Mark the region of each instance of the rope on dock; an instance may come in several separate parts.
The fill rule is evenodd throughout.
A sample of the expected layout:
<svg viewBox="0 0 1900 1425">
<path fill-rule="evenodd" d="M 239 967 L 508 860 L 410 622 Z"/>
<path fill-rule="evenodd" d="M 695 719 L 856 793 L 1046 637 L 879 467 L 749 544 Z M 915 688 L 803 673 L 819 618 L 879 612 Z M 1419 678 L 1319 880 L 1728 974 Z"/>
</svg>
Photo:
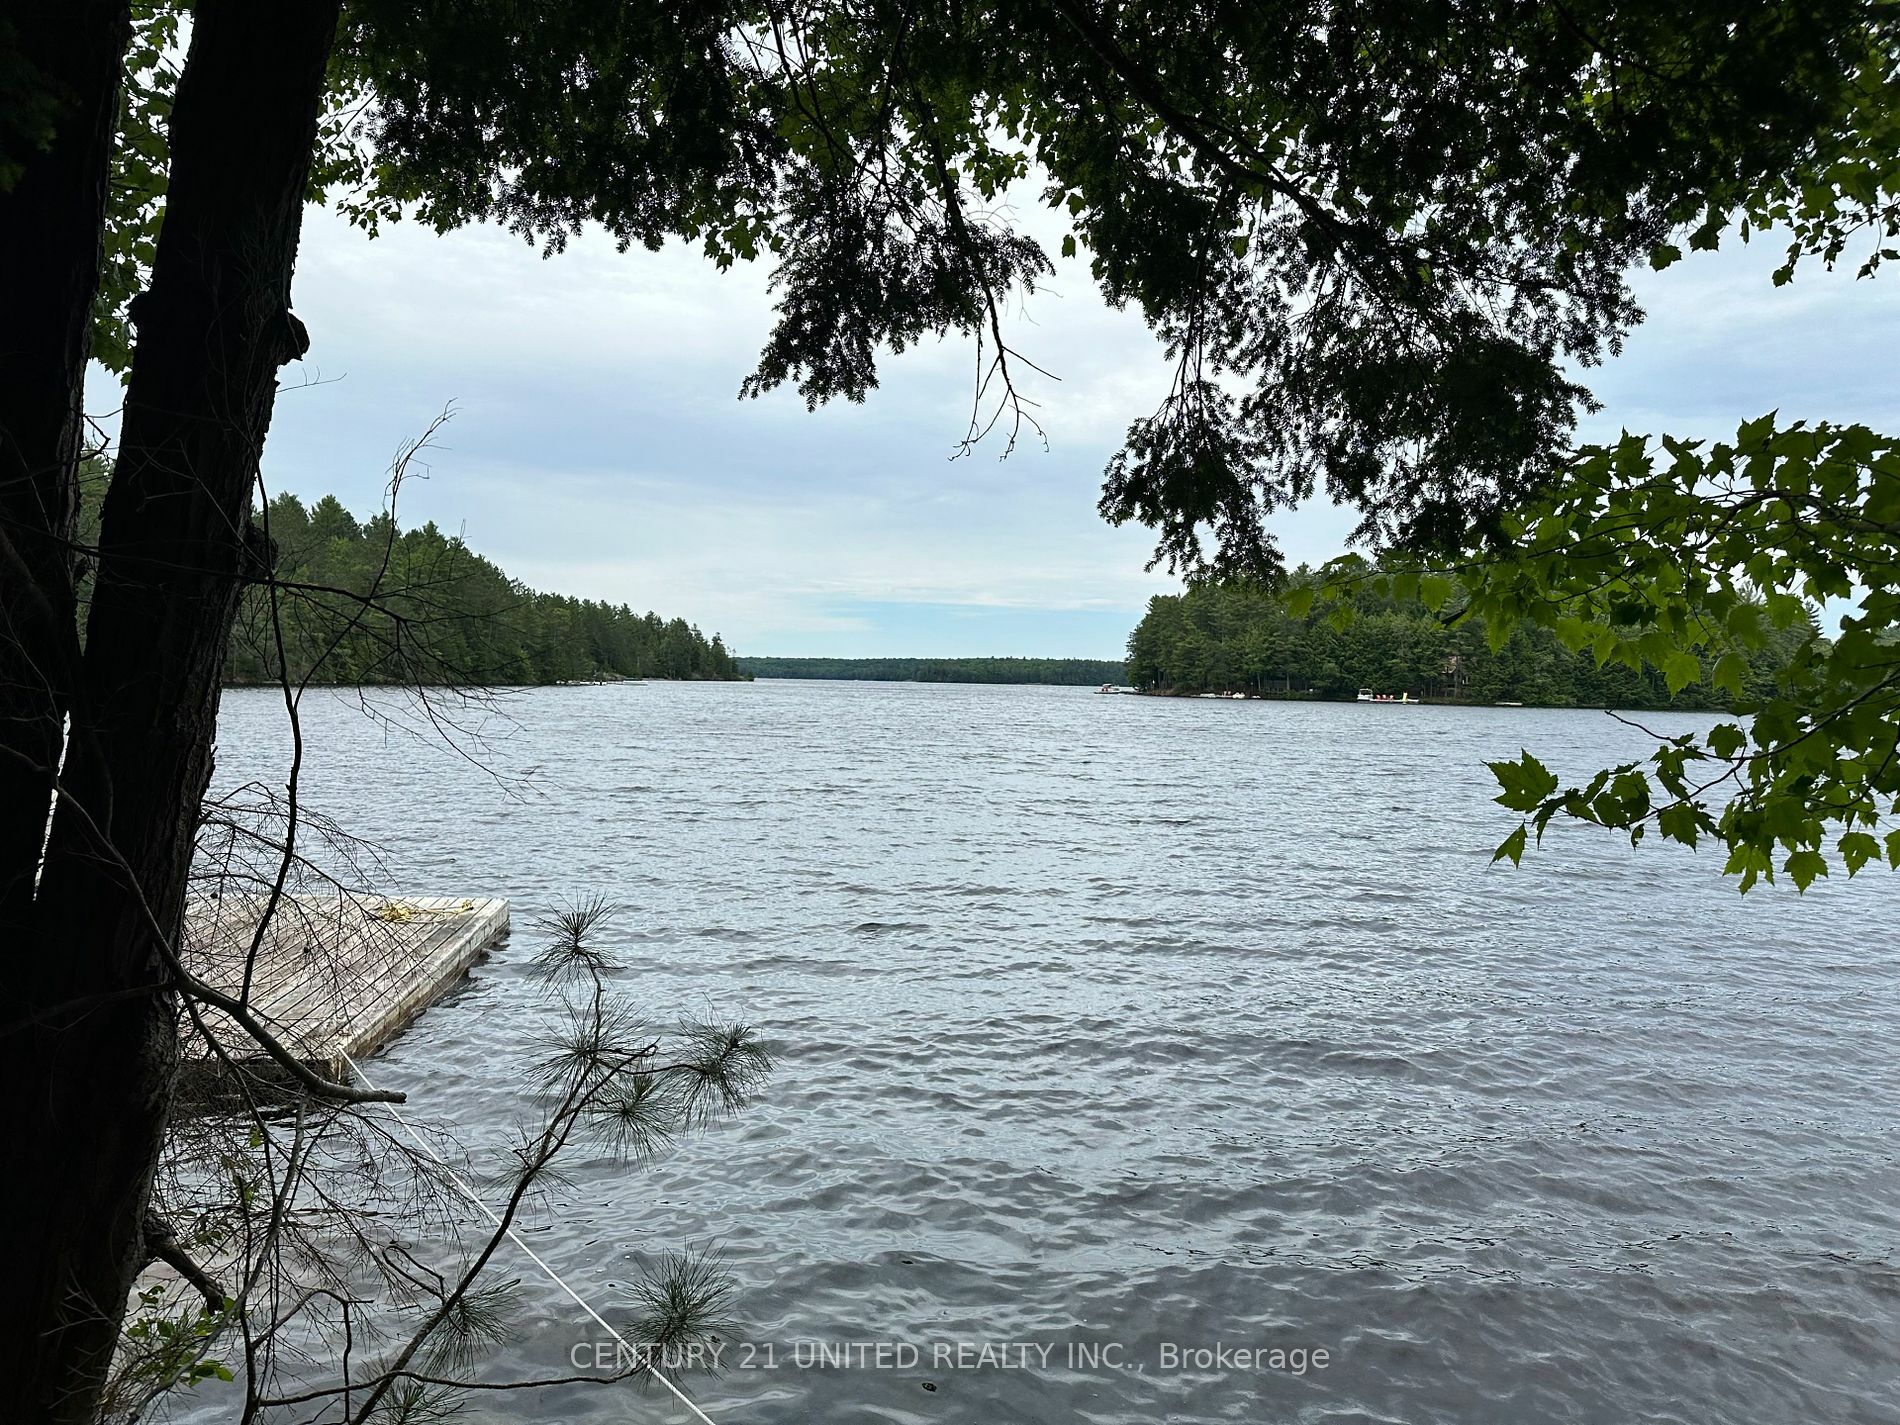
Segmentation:
<svg viewBox="0 0 1900 1425">
<path fill-rule="evenodd" d="M 501 1220 L 486 1203 L 415 1130 L 393 1103 L 383 1105 L 412 1141 L 439 1166 L 447 1177 L 470 1202 L 497 1227 L 594 1321 L 637 1359 L 644 1359 L 648 1371 L 703 1425 L 716 1425 L 652 1360 L 652 1352 L 642 1352 L 600 1314 L 509 1226 L 504 1226 Z M 347 1051 L 338 1050 L 351 1070 L 373 1091 L 376 1087 Z"/>
<path fill-rule="evenodd" d="M 368 918 L 388 923 L 405 924 L 416 919 L 445 918 L 467 914 L 476 908 L 473 899 L 463 899 L 459 904 L 446 907 L 427 907 L 405 900 L 386 899 L 365 908 L 365 913 Z"/>
</svg>

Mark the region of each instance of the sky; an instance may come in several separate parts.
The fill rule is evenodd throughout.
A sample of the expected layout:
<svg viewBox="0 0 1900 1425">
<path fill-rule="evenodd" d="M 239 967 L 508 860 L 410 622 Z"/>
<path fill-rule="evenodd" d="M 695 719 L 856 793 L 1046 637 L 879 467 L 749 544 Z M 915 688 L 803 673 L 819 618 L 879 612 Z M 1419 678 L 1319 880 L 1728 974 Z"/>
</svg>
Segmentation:
<svg viewBox="0 0 1900 1425">
<path fill-rule="evenodd" d="M 311 500 L 332 492 L 361 515 L 380 506 L 392 457 L 445 409 L 454 413 L 403 488 L 398 516 L 406 526 L 432 520 L 532 586 L 687 618 L 744 655 L 1118 657 L 1149 597 L 1179 584 L 1145 568 L 1154 540 L 1138 525 L 1112 529 L 1096 512 L 1102 469 L 1128 426 L 1165 395 L 1168 368 L 1139 313 L 1108 308 L 1079 261 L 1059 262 L 1057 275 L 1015 313 L 1013 342 L 1058 379 L 1032 381 L 1048 443 L 1027 437 L 1006 460 L 996 436 L 967 458 L 952 458 L 969 421 L 976 353 L 956 338 L 882 360 L 882 385 L 864 402 L 808 410 L 794 391 L 738 400 L 772 319 L 767 269 L 742 267 L 725 274 L 684 246 L 622 254 L 596 234 L 551 259 L 492 227 L 439 236 L 407 223 L 371 241 L 323 209 L 309 210 L 292 298 L 313 342 L 304 362 L 286 368 L 264 462 L 266 486 Z M 1900 273 L 1868 282 L 1806 265 L 1790 287 L 1770 284 L 1780 247 L 1760 239 L 1633 278 L 1648 315 L 1620 357 L 1585 377 L 1607 406 L 1583 434 L 1610 438 L 1620 429 L 1716 437 L 1766 410 L 1900 430 L 1900 385 L 1892 376 Z M 1275 524 L 1292 563 L 1339 553 L 1354 518 L 1322 501 Z M 95 408 L 115 404 L 108 380 L 92 390 Z"/>
</svg>

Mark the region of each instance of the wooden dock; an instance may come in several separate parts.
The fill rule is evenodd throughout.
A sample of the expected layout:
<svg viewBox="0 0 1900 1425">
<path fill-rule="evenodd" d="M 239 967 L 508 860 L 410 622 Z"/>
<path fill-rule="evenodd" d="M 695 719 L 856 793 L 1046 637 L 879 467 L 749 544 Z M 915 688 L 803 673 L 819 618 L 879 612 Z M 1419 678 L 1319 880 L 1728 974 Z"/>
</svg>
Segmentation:
<svg viewBox="0 0 1900 1425">
<path fill-rule="evenodd" d="M 463 979 L 472 965 L 508 933 L 508 904 L 504 899 L 436 897 L 397 899 L 297 895 L 284 897 L 256 953 L 249 990 L 248 1009 L 305 1065 L 333 1079 L 346 1075 L 345 1054 L 359 1060 L 383 1046 Z M 204 984 L 236 1000 L 243 994 L 246 965 L 265 900 L 260 896 L 231 896 L 193 906 L 187 918 L 183 958 L 187 969 Z M 245 1032 L 217 1010 L 200 1011 L 228 1055 L 263 1078 L 285 1077 Z M 221 1068 L 203 1037 L 186 1027 L 186 1071 Z"/>
</svg>

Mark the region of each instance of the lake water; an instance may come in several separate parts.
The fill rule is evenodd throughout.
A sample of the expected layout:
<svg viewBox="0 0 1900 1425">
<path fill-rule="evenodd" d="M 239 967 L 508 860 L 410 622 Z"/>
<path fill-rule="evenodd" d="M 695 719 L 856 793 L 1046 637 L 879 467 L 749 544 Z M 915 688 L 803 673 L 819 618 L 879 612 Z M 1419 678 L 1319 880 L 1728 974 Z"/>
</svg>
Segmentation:
<svg viewBox="0 0 1900 1425">
<path fill-rule="evenodd" d="M 480 1145 L 501 1140 L 546 1014 L 519 968 L 535 947 L 526 922 L 568 893 L 601 892 L 624 907 L 606 940 L 628 966 L 618 985 L 657 1021 L 708 1011 L 757 1024 L 781 1056 L 763 1101 L 643 1172 L 581 1157 L 530 1240 L 612 1319 L 641 1254 L 716 1243 L 742 1283 L 724 1371 L 685 1382 L 718 1425 L 1011 1425 L 1015 1422 L 1759 1422 L 1900 1420 L 1900 989 L 1894 931 L 1900 884 L 1887 876 L 1737 897 L 1716 857 L 1563 828 L 1518 871 L 1488 863 L 1509 826 L 1482 762 L 1530 748 L 1571 773 L 1642 753 L 1643 739 L 1600 713 L 1145 699 L 1066 689 L 765 682 L 551 689 L 508 695 L 478 765 L 366 718 L 351 699 L 311 695 L 309 799 L 382 847 L 400 894 L 504 894 L 515 903 L 514 940 L 369 1068 L 410 1093 L 411 1111 Z M 490 1365 L 496 1373 L 561 1374 L 598 1331 L 522 1261 L 522 1331 Z M 618 1385 L 476 1399 L 472 1420 L 682 1421 L 661 1393 Z M 284 743 L 274 694 L 231 691 L 224 702 L 218 784 L 272 772 Z M 1314 1350 L 1303 1373 L 1170 1355 L 1170 1350 Z M 864 1343 L 849 1365 L 812 1343 Z"/>
</svg>

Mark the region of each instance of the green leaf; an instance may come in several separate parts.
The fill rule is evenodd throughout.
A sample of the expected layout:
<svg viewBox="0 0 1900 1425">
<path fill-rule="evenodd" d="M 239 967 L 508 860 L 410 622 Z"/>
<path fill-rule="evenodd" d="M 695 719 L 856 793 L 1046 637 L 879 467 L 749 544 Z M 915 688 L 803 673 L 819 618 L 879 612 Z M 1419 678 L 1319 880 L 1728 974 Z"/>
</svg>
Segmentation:
<svg viewBox="0 0 1900 1425">
<path fill-rule="evenodd" d="M 1495 851 L 1491 861 L 1491 865 L 1507 858 L 1516 866 L 1521 864 L 1521 857 L 1527 845 L 1527 825 L 1521 822 Z"/>
<path fill-rule="evenodd" d="M 1528 813 L 1533 811 L 1558 788 L 1558 778 L 1526 749 L 1517 762 L 1494 762 L 1487 764 L 1502 790 L 1496 801 L 1510 809 Z"/>
<path fill-rule="evenodd" d="M 1790 855 L 1784 867 L 1798 889 L 1804 891 L 1818 877 L 1828 876 L 1828 868 L 1825 860 L 1820 853 L 1811 849 L 1802 849 Z"/>
<path fill-rule="evenodd" d="M 1617 820 L 1625 822 L 1635 821 L 1647 815 L 1650 808 L 1649 780 L 1640 772 L 1632 770 L 1621 773 L 1615 777 L 1610 791 L 1622 805 L 1622 812 Z"/>
<path fill-rule="evenodd" d="M 1807 616 L 1807 606 L 1799 597 L 1777 591 L 1768 591 L 1764 596 L 1764 602 L 1771 622 L 1777 629 L 1789 629 Z"/>
<path fill-rule="evenodd" d="M 1674 840 L 1693 848 L 1698 844 L 1699 824 L 1695 809 L 1689 803 L 1678 803 L 1662 809 L 1658 815 L 1659 830 L 1666 839 Z"/>
<path fill-rule="evenodd" d="M 1419 580 L 1419 597 L 1429 611 L 1436 613 L 1441 610 L 1452 594 L 1454 587 L 1453 581 L 1443 576 L 1434 574 L 1425 574 Z"/>
<path fill-rule="evenodd" d="M 1863 832 L 1848 832 L 1839 839 L 1838 848 L 1850 876 L 1856 873 L 1860 868 L 1880 854 L 1880 844 L 1873 836 Z"/>
<path fill-rule="evenodd" d="M 1772 412 L 1738 426 L 1737 446 L 1745 454 L 1763 447 L 1773 434 L 1778 412 Z"/>
<path fill-rule="evenodd" d="M 1566 616 L 1557 620 L 1553 626 L 1553 632 L 1568 651 L 1576 653 L 1593 642 L 1594 633 L 1590 626 L 1580 619 Z"/>
<path fill-rule="evenodd" d="M 1679 649 L 1665 656 L 1661 667 L 1668 688 L 1672 696 L 1700 679 L 1702 671 L 1699 659 L 1691 652 Z"/>
<path fill-rule="evenodd" d="M 1738 697 L 1743 694 L 1744 680 L 1749 670 L 1748 662 L 1737 653 L 1729 652 L 1717 660 L 1710 675 L 1710 681 L 1715 687 L 1727 690 Z"/>
</svg>

